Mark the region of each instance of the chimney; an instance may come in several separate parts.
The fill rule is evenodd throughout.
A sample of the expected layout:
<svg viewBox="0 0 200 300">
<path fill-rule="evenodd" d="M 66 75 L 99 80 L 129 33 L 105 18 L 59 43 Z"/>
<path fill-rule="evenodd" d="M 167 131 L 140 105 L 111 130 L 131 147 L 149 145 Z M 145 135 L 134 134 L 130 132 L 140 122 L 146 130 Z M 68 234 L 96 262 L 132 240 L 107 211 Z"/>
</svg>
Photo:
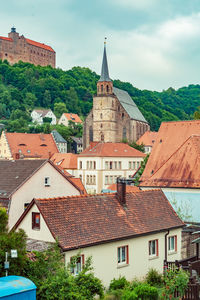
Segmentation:
<svg viewBox="0 0 200 300">
<path fill-rule="evenodd" d="M 13 155 L 13 159 L 16 160 L 20 159 L 20 153 L 14 153 Z"/>
<path fill-rule="evenodd" d="M 121 205 L 125 206 L 126 204 L 126 180 L 127 179 L 118 177 L 117 180 L 117 196 L 119 201 Z"/>
</svg>

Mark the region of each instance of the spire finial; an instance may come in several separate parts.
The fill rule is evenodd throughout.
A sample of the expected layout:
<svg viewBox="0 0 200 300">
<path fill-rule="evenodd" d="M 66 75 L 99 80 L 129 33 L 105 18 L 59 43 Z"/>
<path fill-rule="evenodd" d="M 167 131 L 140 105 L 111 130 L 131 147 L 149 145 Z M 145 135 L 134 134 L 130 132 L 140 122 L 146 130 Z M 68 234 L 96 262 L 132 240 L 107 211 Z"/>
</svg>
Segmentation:
<svg viewBox="0 0 200 300">
<path fill-rule="evenodd" d="M 106 45 L 107 36 L 106 38 L 105 36 L 104 41 L 104 45 Z"/>
<path fill-rule="evenodd" d="M 109 74 L 107 61 L 106 48 L 106 43 L 107 37 L 105 37 L 104 40 L 104 48 L 103 59 L 102 64 L 101 75 L 99 81 L 102 82 L 107 81 L 111 81 L 110 77 L 109 79 Z"/>
</svg>

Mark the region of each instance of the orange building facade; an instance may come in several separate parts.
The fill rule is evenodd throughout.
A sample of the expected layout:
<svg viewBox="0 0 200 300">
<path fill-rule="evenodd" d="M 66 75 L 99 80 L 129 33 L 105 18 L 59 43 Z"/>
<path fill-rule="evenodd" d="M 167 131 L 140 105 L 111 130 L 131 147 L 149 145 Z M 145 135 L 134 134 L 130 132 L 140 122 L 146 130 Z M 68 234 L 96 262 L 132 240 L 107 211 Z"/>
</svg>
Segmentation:
<svg viewBox="0 0 200 300">
<path fill-rule="evenodd" d="M 16 32 L 16 28 L 12 27 L 10 33 L 8 33 L 8 37 L 4 37 L 0 36 L 0 60 L 7 60 L 11 64 L 17 63 L 19 61 L 28 62 L 37 65 L 45 66 L 49 65 L 55 68 L 56 60 L 56 54 L 54 50 L 49 46 L 26 38 L 22 35 L 21 36 Z"/>
</svg>

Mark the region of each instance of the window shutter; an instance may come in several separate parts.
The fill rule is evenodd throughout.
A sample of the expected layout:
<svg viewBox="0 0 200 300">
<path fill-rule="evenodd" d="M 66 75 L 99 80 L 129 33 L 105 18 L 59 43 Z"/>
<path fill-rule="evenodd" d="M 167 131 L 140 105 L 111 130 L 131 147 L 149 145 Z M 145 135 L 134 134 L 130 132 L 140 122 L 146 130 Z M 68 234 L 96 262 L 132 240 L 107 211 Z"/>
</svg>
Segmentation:
<svg viewBox="0 0 200 300">
<path fill-rule="evenodd" d="M 173 238 L 175 238 L 175 250 L 177 253 L 177 235 Z"/>
<path fill-rule="evenodd" d="M 129 264 L 129 246 L 127 244 L 126 249 L 126 263 Z"/>
<path fill-rule="evenodd" d="M 156 241 L 156 256 L 159 256 L 159 251 L 158 242 L 158 238 Z"/>
</svg>

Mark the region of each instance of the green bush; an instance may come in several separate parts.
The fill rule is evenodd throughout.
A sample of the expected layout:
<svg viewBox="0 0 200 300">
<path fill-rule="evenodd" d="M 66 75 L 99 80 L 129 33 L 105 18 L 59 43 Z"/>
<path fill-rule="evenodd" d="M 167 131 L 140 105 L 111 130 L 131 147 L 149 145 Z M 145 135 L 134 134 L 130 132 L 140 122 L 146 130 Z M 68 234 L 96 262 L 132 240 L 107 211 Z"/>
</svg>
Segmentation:
<svg viewBox="0 0 200 300">
<path fill-rule="evenodd" d="M 157 288 L 153 287 L 148 284 L 140 284 L 142 285 L 138 285 L 134 290 L 135 294 L 136 293 L 138 297 L 138 299 L 145 300 L 157 300 L 158 298 L 158 292 Z"/>
<path fill-rule="evenodd" d="M 134 300 L 138 299 L 138 295 L 134 292 L 136 291 L 125 290 L 123 294 L 121 299 L 124 300 Z"/>
<path fill-rule="evenodd" d="M 148 272 L 146 276 L 146 282 L 151 285 L 154 286 L 160 286 L 162 283 L 162 275 L 156 270 L 152 268 L 148 271 Z"/>
<path fill-rule="evenodd" d="M 129 286 L 129 283 L 124 276 L 122 277 L 120 277 L 117 279 L 114 278 L 110 283 L 109 290 L 113 290 L 124 289 L 128 286 Z"/>
</svg>

